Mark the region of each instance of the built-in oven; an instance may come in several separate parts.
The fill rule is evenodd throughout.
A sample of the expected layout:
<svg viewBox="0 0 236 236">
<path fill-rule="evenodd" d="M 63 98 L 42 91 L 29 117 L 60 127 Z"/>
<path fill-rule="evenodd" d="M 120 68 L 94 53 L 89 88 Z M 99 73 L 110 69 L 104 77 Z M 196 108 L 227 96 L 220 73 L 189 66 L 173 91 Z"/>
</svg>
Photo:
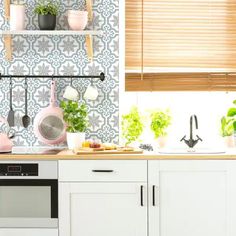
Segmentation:
<svg viewBox="0 0 236 236">
<path fill-rule="evenodd" d="M 36 161 L 28 162 L 26 161 L 22 162 L 10 161 L 12 162 L 1 161 L 0 164 L 0 228 L 58 228 L 58 186 L 57 161 Z"/>
</svg>

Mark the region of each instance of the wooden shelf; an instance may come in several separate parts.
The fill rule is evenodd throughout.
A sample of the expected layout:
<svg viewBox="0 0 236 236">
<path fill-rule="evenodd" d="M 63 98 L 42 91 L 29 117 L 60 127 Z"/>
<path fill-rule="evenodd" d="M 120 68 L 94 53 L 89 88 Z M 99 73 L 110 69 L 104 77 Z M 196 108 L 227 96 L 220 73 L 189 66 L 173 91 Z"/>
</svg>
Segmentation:
<svg viewBox="0 0 236 236">
<path fill-rule="evenodd" d="M 51 31 L 43 30 L 33 30 L 15 31 L 4 31 L 0 30 L 0 35 L 47 35 L 45 36 L 50 35 L 86 35 L 102 35 L 102 31 L 88 30 L 79 31 L 65 30 L 55 30 Z"/>
<path fill-rule="evenodd" d="M 93 37 L 91 36 L 98 36 L 103 34 L 103 32 L 101 31 L 87 30 L 80 31 L 64 30 L 42 31 L 44 30 L 34 30 L 14 31 L 4 31 L 0 30 L 0 36 L 1 34 L 4 38 L 4 43 L 6 51 L 6 59 L 9 61 L 13 60 L 12 59 L 12 36 L 25 36 L 29 35 L 48 36 L 54 36 L 59 35 L 66 36 L 64 35 L 73 36 L 80 36 L 78 35 L 86 36 L 86 40 L 87 52 L 89 60 L 93 60 Z"/>
<path fill-rule="evenodd" d="M 27 36 L 27 35 L 50 36 L 58 35 L 67 36 L 65 35 L 72 36 L 82 35 L 86 36 L 86 40 L 87 52 L 89 60 L 93 60 L 93 36 L 95 36 L 102 35 L 102 31 L 86 30 L 81 31 L 63 30 L 46 31 L 36 30 L 13 31 L 6 31 L 0 30 L 0 36 L 2 35 L 4 39 L 4 43 L 6 52 L 6 58 L 8 61 L 12 60 L 12 37 L 18 35 Z M 93 18 L 93 11 L 92 7 L 93 3 L 93 0 L 86 0 L 86 9 L 87 7 L 89 21 L 91 22 Z M 5 20 L 9 20 L 10 16 L 10 0 L 4 0 L 5 16 Z"/>
</svg>

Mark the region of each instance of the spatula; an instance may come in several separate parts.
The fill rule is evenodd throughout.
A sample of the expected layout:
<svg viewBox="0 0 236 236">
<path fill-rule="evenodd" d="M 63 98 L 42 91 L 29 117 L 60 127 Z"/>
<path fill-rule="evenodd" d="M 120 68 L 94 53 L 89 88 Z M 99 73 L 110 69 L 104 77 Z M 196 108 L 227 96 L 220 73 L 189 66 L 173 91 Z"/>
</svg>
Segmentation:
<svg viewBox="0 0 236 236">
<path fill-rule="evenodd" d="M 10 76 L 10 110 L 8 114 L 7 120 L 9 124 L 10 127 L 13 127 L 15 125 L 14 110 L 13 112 L 12 101 L 12 79 Z"/>
<path fill-rule="evenodd" d="M 22 118 L 22 123 L 24 128 L 27 128 L 29 126 L 30 122 L 30 117 L 28 115 L 28 99 L 27 97 L 28 93 L 27 78 L 25 78 L 25 114 Z"/>
</svg>

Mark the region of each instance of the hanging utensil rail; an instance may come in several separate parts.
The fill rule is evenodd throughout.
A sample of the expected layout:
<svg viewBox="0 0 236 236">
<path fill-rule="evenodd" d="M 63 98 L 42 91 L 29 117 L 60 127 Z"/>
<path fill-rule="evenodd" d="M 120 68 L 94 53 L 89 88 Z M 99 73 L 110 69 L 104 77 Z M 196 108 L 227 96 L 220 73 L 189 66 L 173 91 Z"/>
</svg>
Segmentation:
<svg viewBox="0 0 236 236">
<path fill-rule="evenodd" d="M 27 78 L 49 78 L 53 79 L 68 78 L 74 79 L 76 78 L 80 78 L 97 79 L 101 79 L 99 80 L 104 81 L 105 79 L 105 75 L 104 73 L 100 73 L 100 75 L 69 75 L 28 75 L 27 74 Z M 3 78 L 25 78 L 26 76 L 26 75 L 2 75 L 0 72 L 0 81 Z"/>
</svg>

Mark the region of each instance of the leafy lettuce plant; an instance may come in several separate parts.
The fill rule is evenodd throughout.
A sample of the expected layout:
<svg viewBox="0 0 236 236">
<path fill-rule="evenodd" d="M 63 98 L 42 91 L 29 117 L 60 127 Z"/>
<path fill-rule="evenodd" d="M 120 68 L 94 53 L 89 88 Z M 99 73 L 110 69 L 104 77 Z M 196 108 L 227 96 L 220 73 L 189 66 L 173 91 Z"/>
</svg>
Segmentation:
<svg viewBox="0 0 236 236">
<path fill-rule="evenodd" d="M 150 115 L 151 119 L 151 122 L 150 127 L 154 134 L 156 139 L 160 137 L 168 135 L 167 134 L 167 129 L 171 123 L 171 117 L 168 110 L 164 111 L 160 110 L 155 110 L 157 111 L 152 111 Z"/>
<path fill-rule="evenodd" d="M 144 125 L 142 121 L 142 118 L 136 106 L 133 106 L 128 114 L 122 115 L 122 120 L 121 124 L 122 128 L 122 136 L 126 141 L 125 145 L 128 145 L 135 141 L 139 140 L 138 139 L 141 135 L 143 131 L 144 127 Z"/>
<path fill-rule="evenodd" d="M 61 101 L 60 106 L 62 108 L 63 112 L 63 118 L 67 125 L 67 132 L 74 133 L 81 132 L 85 132 L 88 127 L 88 114 L 86 105 L 84 103 L 80 105 L 77 101 L 67 100 L 69 101 Z"/>
</svg>

